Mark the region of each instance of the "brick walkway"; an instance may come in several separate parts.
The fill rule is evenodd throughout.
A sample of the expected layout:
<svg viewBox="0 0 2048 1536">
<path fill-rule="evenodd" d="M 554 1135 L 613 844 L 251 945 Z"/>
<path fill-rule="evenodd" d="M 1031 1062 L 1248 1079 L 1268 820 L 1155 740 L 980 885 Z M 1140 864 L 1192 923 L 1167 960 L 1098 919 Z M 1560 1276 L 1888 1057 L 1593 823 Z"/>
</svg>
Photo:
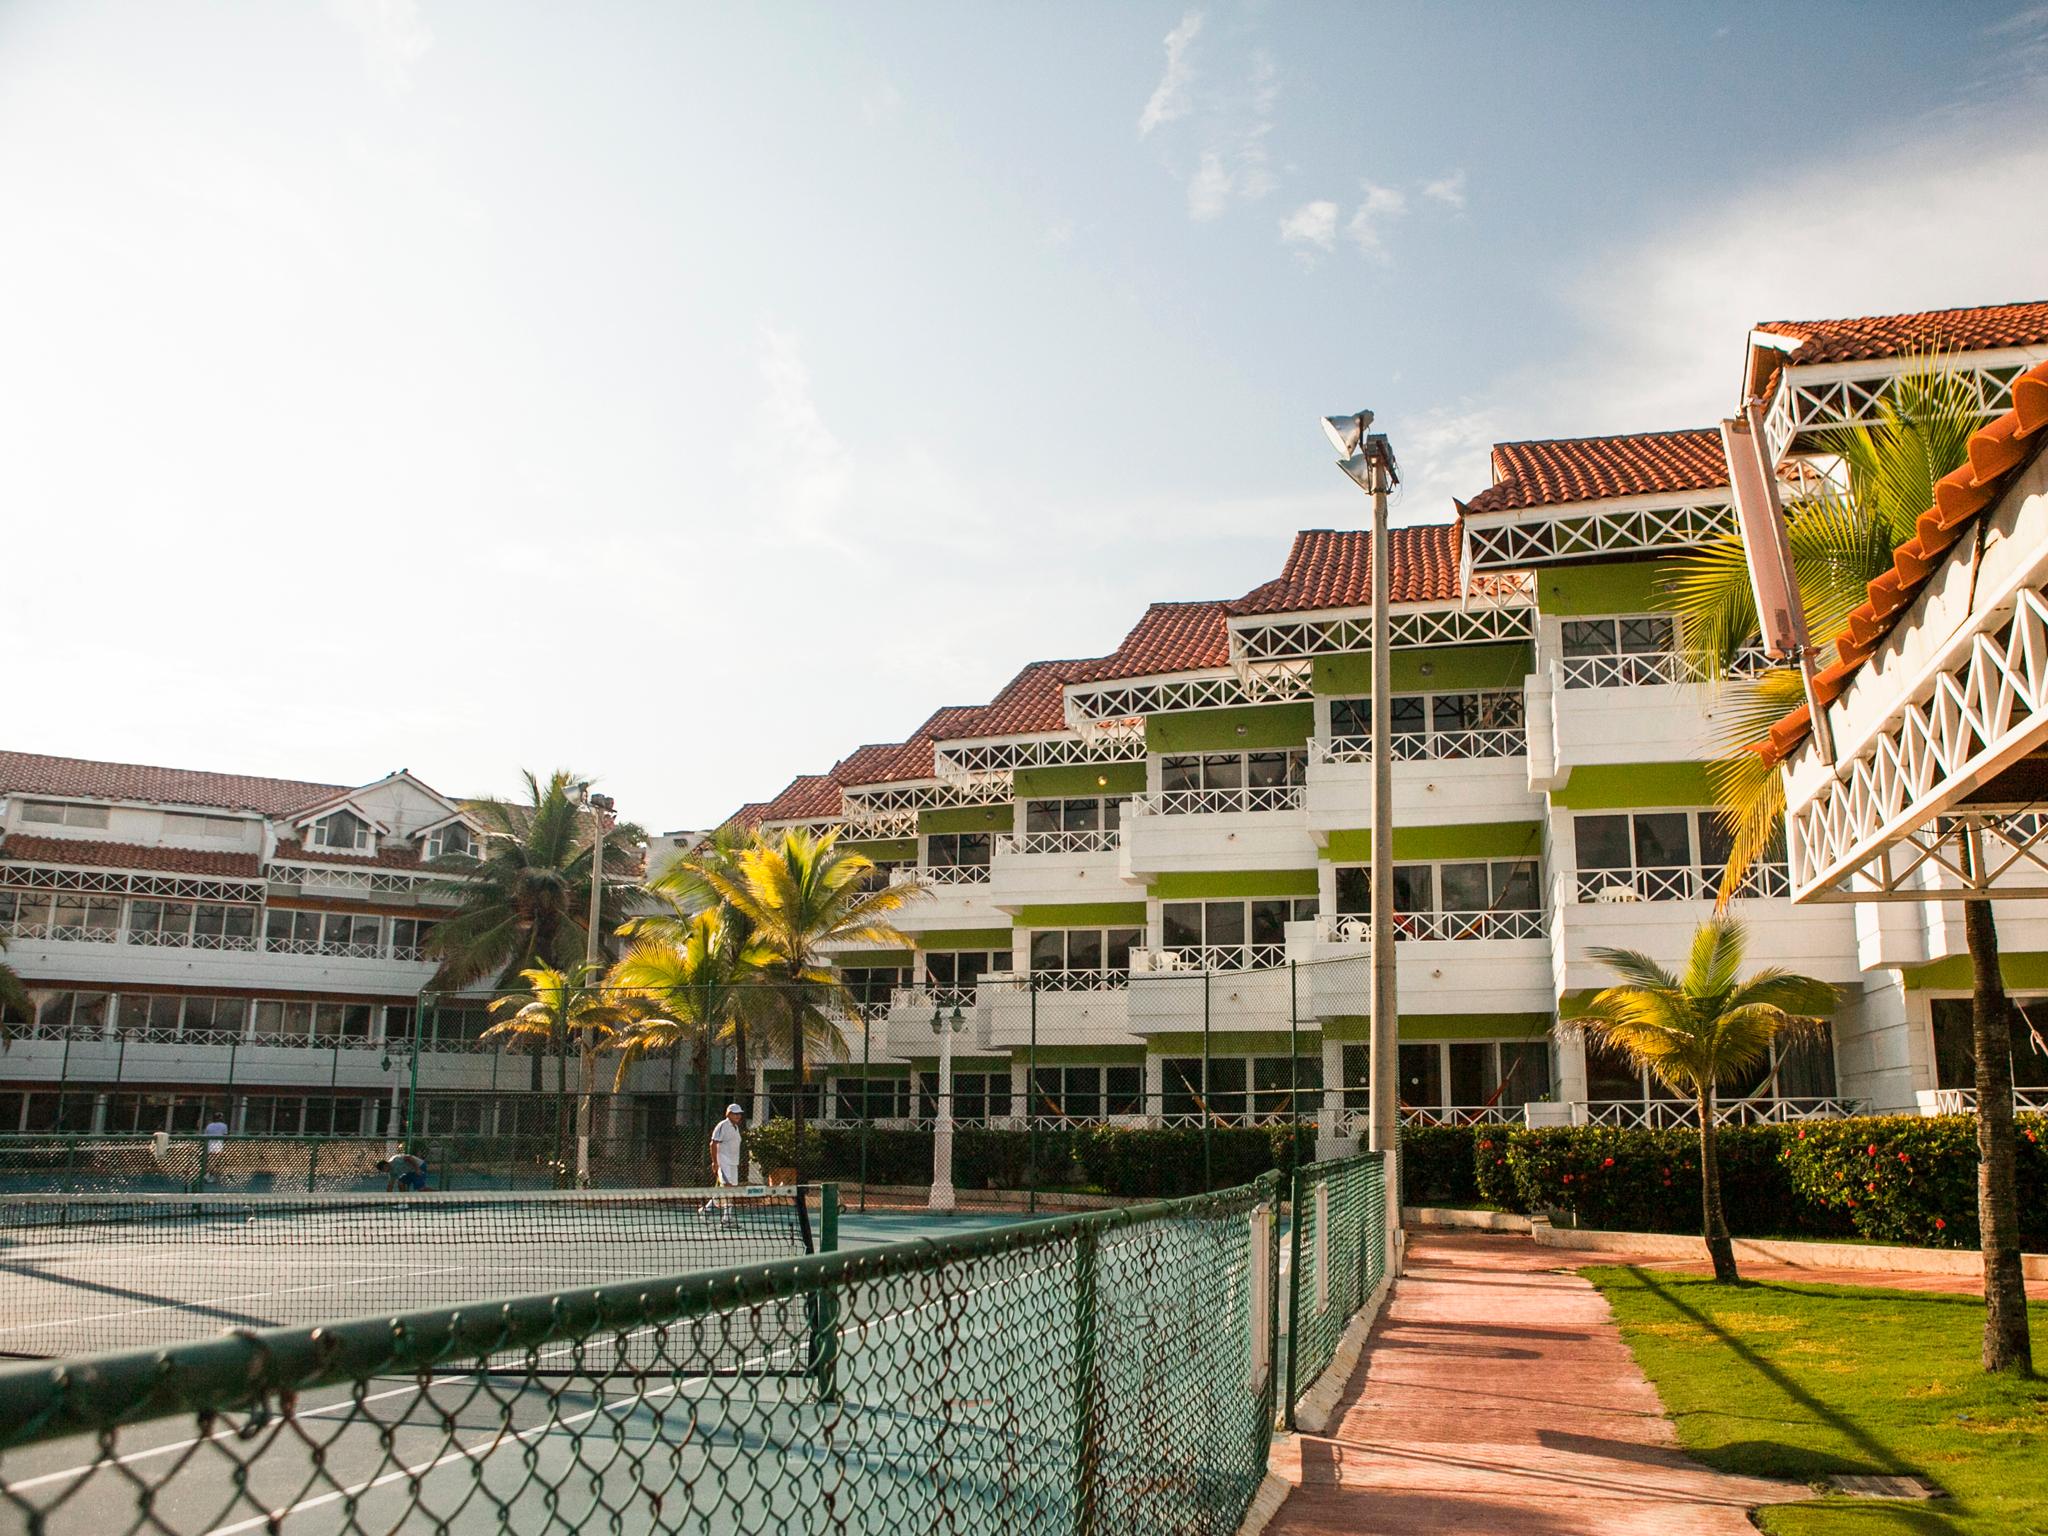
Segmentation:
<svg viewBox="0 0 2048 1536">
<path fill-rule="evenodd" d="M 1267 1530 L 1275 1536 L 1374 1536 L 1381 1532 L 1417 1536 L 1754 1536 L 1747 1509 L 1808 1496 L 1804 1486 L 1716 1474 L 1679 1453 L 1658 1399 L 1620 1338 L 1604 1300 L 1588 1282 L 1562 1269 L 1583 1257 L 1537 1247 L 1528 1238 L 1425 1233 L 1411 1234 L 1406 1268 L 1372 1336 L 1370 1350 L 1323 1436 L 1303 1435 L 1276 1448 L 1275 1471 L 1296 1485 Z"/>
</svg>

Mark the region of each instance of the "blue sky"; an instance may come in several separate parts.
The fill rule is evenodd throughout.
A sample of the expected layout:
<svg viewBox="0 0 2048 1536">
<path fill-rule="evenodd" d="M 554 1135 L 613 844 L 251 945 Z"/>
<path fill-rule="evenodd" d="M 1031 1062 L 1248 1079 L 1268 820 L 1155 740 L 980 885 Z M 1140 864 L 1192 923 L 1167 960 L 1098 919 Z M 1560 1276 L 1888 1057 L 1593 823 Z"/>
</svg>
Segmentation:
<svg viewBox="0 0 2048 1536">
<path fill-rule="evenodd" d="M 1362 508 L 1314 428 L 1321 412 L 1374 406 L 1408 471 L 1399 516 L 1434 521 L 1483 483 L 1492 440 L 1709 424 L 1733 403 L 1745 327 L 1757 320 L 2033 298 L 2048 292 L 2048 156 L 2048 7 L 2007 5 L 531 5 L 394 0 L 262 5 L 12 0 L 0 17 L 0 559 L 9 747 L 360 782 L 404 765 L 453 793 L 508 789 L 521 766 L 595 772 L 646 825 L 698 826 L 865 741 L 900 738 L 937 704 L 980 701 L 1027 660 L 1104 651 L 1149 599 L 1235 595 L 1275 572 L 1294 528 L 1355 525 Z"/>
</svg>

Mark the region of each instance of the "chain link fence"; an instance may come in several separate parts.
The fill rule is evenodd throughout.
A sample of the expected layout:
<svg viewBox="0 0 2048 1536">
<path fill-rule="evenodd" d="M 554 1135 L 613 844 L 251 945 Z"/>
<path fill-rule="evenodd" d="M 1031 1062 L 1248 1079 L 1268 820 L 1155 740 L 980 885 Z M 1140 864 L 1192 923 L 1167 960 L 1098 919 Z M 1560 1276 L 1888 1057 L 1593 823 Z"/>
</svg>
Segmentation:
<svg viewBox="0 0 2048 1536">
<path fill-rule="evenodd" d="M 1292 1428 L 1296 1408 L 1332 1364 L 1345 1329 L 1387 1277 L 1389 1260 L 1384 1162 L 1376 1154 L 1298 1166 L 1291 1178 L 1286 1419 Z"/>
</svg>

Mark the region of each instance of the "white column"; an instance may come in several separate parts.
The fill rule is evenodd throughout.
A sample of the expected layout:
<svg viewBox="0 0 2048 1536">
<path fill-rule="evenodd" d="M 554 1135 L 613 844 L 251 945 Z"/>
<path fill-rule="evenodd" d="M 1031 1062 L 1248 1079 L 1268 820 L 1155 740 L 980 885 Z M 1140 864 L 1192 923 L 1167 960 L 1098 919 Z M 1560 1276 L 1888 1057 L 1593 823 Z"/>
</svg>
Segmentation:
<svg viewBox="0 0 2048 1536">
<path fill-rule="evenodd" d="M 955 1193 L 952 1176 L 953 1158 L 953 1108 L 952 1041 L 954 1030 L 950 1020 L 941 1018 L 934 1012 L 939 1026 L 939 1074 L 937 1116 L 935 1124 L 933 1178 L 927 1206 L 934 1211 L 952 1211 L 955 1207 Z"/>
</svg>

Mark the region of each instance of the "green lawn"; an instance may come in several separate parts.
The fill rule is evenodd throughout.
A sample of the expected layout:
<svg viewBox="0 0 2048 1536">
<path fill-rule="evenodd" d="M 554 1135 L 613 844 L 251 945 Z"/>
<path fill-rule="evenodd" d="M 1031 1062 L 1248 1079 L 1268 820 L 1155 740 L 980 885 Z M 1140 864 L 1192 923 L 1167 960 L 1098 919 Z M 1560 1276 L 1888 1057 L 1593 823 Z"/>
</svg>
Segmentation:
<svg viewBox="0 0 2048 1536">
<path fill-rule="evenodd" d="M 1759 1516 L 1762 1529 L 1782 1536 L 1878 1536 L 1882 1533 L 2048 1533 L 2048 1383 L 1987 1378 L 1977 1367 L 1983 1306 L 1976 1298 L 1814 1285 L 1762 1284 L 1722 1287 L 1704 1278 L 1607 1266 L 1584 1271 L 1608 1298 L 1637 1360 L 1654 1383 L 1686 1448 L 1704 1462 L 1729 1471 L 1815 1481 L 1831 1473 L 1917 1473 L 1947 1490 L 1948 1499 L 1907 1504 L 1829 1497 L 1808 1505 L 1776 1507 Z M 2031 1307 L 2037 1357 L 2048 1362 L 2048 1304 Z"/>
</svg>

